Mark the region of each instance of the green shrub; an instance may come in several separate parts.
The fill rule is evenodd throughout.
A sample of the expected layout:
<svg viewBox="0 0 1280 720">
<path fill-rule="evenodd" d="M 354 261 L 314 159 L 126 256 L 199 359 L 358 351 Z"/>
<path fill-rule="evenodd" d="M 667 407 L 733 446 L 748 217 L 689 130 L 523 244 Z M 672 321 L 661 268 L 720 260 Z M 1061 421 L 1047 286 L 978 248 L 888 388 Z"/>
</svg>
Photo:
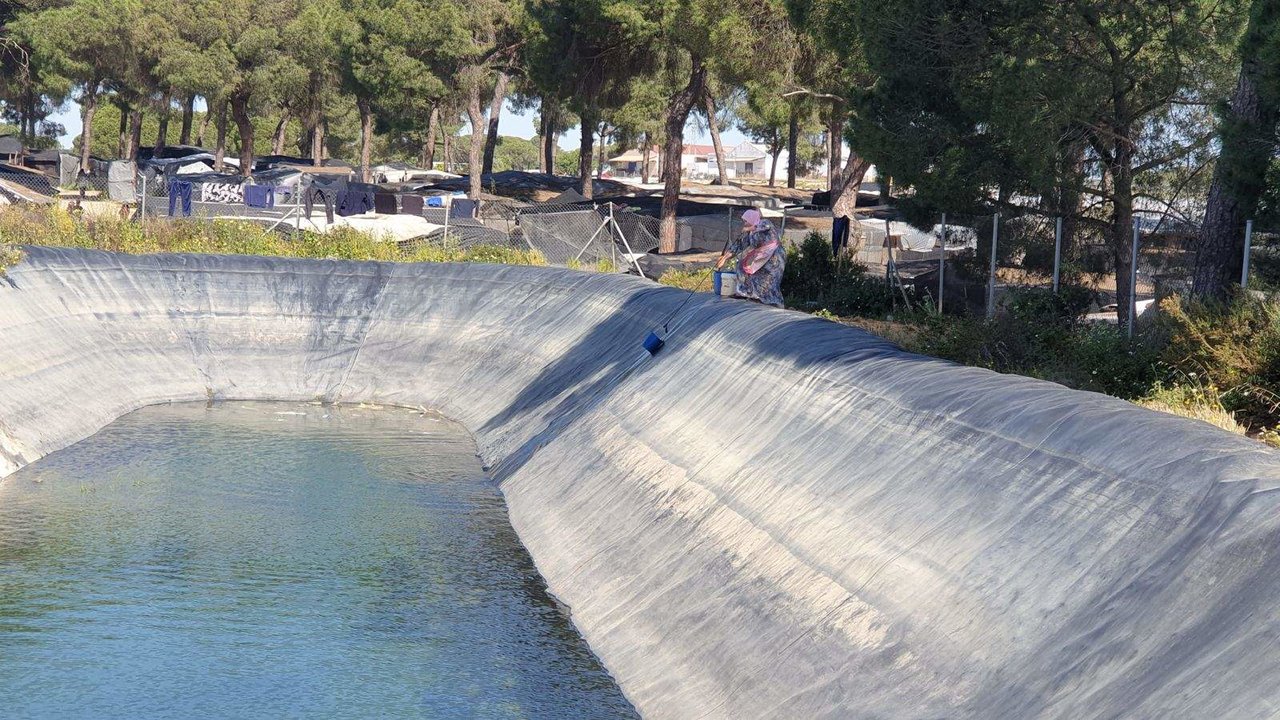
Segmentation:
<svg viewBox="0 0 1280 720">
<path fill-rule="evenodd" d="M 829 241 L 817 232 L 808 234 L 798 249 L 794 247 L 788 250 L 781 290 L 788 306 L 810 311 L 825 310 L 838 316 L 882 316 L 894 308 L 894 297 L 889 287 L 883 280 L 867 275 L 865 266 L 849 261 L 837 262 L 832 256 Z"/>
<path fill-rule="evenodd" d="M 903 335 L 898 341 L 911 351 L 948 359 L 962 364 L 1045 379 L 1078 389 L 1091 390 L 1129 399 L 1145 396 L 1158 378 L 1159 348 L 1144 337 L 1131 342 L 1123 331 L 1113 326 L 1034 322 L 1011 313 L 992 320 L 916 313 L 911 319 L 919 331 Z"/>
<path fill-rule="evenodd" d="M 1016 321 L 1031 324 L 1049 325 L 1068 328 L 1077 326 L 1081 323 L 1093 299 L 1092 290 L 1081 286 L 1063 284 L 1057 293 L 1045 288 L 1022 288 L 1010 290 L 1004 307 L 1006 312 Z"/>
<path fill-rule="evenodd" d="M 1280 302 L 1259 299 L 1247 294 L 1240 294 L 1228 304 L 1183 303 L 1176 297 L 1167 299 L 1160 305 L 1159 328 L 1167 339 L 1161 356 L 1168 378 L 1193 377 L 1208 385 L 1221 389 L 1221 403 L 1250 428 L 1275 428 L 1280 422 Z"/>
</svg>

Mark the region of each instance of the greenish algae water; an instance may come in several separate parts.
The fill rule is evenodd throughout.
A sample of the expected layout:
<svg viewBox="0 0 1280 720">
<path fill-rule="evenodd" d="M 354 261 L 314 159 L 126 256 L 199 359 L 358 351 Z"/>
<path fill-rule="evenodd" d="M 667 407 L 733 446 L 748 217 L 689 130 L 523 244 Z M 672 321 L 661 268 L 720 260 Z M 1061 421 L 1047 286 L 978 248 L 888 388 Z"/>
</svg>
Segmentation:
<svg viewBox="0 0 1280 720">
<path fill-rule="evenodd" d="M 406 410 L 266 403 L 156 405 L 125 416 L 96 435 L 0 480 L 0 690 L 4 718 L 634 718 L 634 711 L 551 596 L 509 523 L 501 495 L 481 471 L 470 436 L 457 424 Z"/>
</svg>

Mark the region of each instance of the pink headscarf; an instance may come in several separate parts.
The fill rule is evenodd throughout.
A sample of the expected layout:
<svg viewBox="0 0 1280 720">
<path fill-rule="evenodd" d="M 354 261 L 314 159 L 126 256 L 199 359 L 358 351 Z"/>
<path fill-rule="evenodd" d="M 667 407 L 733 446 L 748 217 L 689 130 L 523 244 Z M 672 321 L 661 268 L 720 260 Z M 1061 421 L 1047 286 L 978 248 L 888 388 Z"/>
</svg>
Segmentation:
<svg viewBox="0 0 1280 720">
<path fill-rule="evenodd" d="M 754 208 L 745 211 L 742 216 L 744 224 L 747 224 L 754 228 L 762 222 L 762 215 L 760 211 Z"/>
</svg>

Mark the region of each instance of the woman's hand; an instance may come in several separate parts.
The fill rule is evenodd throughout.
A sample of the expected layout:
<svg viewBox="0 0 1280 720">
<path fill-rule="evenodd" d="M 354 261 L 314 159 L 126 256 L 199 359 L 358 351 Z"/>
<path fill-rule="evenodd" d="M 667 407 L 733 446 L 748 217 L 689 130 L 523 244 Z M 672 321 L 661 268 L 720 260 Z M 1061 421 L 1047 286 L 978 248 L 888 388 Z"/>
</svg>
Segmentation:
<svg viewBox="0 0 1280 720">
<path fill-rule="evenodd" d="M 715 266 L 715 270 L 720 270 L 726 262 L 730 257 L 730 253 L 723 253 L 718 260 Z"/>
</svg>

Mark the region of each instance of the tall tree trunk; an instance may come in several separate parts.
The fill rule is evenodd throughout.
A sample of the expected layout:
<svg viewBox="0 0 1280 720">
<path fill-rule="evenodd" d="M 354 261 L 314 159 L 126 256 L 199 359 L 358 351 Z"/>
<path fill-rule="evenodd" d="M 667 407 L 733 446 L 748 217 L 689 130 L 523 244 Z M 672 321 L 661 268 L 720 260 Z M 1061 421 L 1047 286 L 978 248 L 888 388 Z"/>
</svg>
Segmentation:
<svg viewBox="0 0 1280 720">
<path fill-rule="evenodd" d="M 215 120 L 216 133 L 215 150 L 214 154 L 215 160 L 214 170 L 221 172 L 224 168 L 224 162 L 226 150 L 227 130 L 227 101 L 223 100 L 218 103 Z"/>
<path fill-rule="evenodd" d="M 828 188 L 834 195 L 836 191 L 841 167 L 843 150 L 842 145 L 845 120 L 844 104 L 840 101 L 833 101 L 828 120 Z"/>
<path fill-rule="evenodd" d="M 1115 129 L 1114 156 L 1109 168 L 1112 182 L 1113 210 L 1111 232 L 1111 246 L 1116 272 L 1116 289 L 1117 317 L 1121 328 L 1127 326 L 1129 319 L 1129 302 L 1132 289 L 1130 279 L 1131 263 L 1137 260 L 1132 255 L 1132 237 L 1134 222 L 1133 169 L 1134 146 L 1131 140 L 1131 128 L 1125 124 Z"/>
<path fill-rule="evenodd" d="M 141 105 L 133 105 L 129 114 L 129 138 L 126 159 L 137 162 L 141 145 L 142 133 L 143 111 Z"/>
<path fill-rule="evenodd" d="M 722 186 L 728 185 L 727 169 L 725 165 L 725 155 L 719 129 L 714 98 L 709 90 L 703 90 L 702 97 L 702 105 L 708 121 L 708 125 L 712 140 L 717 163 L 718 176 L 719 182 Z"/>
<path fill-rule="evenodd" d="M 593 184 L 591 168 L 592 163 L 597 112 L 590 110 L 581 113 L 580 133 L 579 164 L 580 194 L 587 199 L 593 199 Z"/>
<path fill-rule="evenodd" d="M 798 102 L 793 100 L 791 104 L 788 129 L 787 148 L 789 154 L 787 172 L 787 187 L 793 190 L 796 186 L 797 174 L 797 146 L 799 131 L 799 117 Z"/>
<path fill-rule="evenodd" d="M 1256 3 L 1241 46 L 1242 64 L 1237 84 L 1220 126 L 1221 152 L 1216 164 L 1208 198 L 1204 222 L 1197 243 L 1192 292 L 1198 298 L 1225 300 L 1232 285 L 1238 283 L 1243 262 L 1243 226 L 1256 212 L 1259 199 L 1266 188 L 1266 173 L 1276 146 L 1276 127 L 1280 117 L 1280 98 L 1274 97 L 1275 68 L 1264 60 L 1267 45 L 1280 29 L 1280 1 L 1263 0 Z"/>
<path fill-rule="evenodd" d="M 1081 205 L 1084 198 L 1085 165 L 1086 145 L 1081 142 L 1073 142 L 1063 149 L 1060 161 L 1058 185 L 1054 198 L 1053 214 L 1062 220 L 1062 242 L 1061 251 L 1063 260 L 1074 256 L 1073 249 L 1077 229 L 1082 210 Z"/>
<path fill-rule="evenodd" d="M 427 133 L 422 149 L 421 162 L 422 166 L 427 169 L 434 169 L 434 160 L 439 117 L 439 107 L 433 106 L 429 114 Z"/>
<path fill-rule="evenodd" d="M 691 75 L 687 86 L 674 94 L 669 101 L 665 123 L 666 134 L 663 163 L 664 190 L 661 211 L 659 242 L 659 252 L 670 253 L 676 250 L 678 240 L 676 218 L 681 182 L 680 163 L 683 146 L 683 132 L 690 110 L 705 88 L 706 69 L 700 58 L 695 56 L 692 60 Z"/>
<path fill-rule="evenodd" d="M 548 135 L 549 125 L 544 106 L 539 113 L 538 142 L 539 168 L 540 173 L 549 173 L 548 164 L 548 155 L 545 151 L 546 143 L 546 139 Z"/>
<path fill-rule="evenodd" d="M 649 133 L 645 132 L 642 136 L 643 141 L 642 164 L 642 184 L 648 184 L 650 177 L 650 168 L 649 168 L 652 149 Z"/>
<path fill-rule="evenodd" d="M 183 103 L 179 144 L 186 146 L 191 144 L 194 113 L 195 94 L 192 93 L 187 95 Z"/>
<path fill-rule="evenodd" d="M 325 136 L 327 123 L 323 117 L 318 115 L 313 129 L 311 142 L 310 153 L 313 167 L 319 167 L 323 166 L 325 150 Z"/>
<path fill-rule="evenodd" d="M 499 71 L 489 112 L 487 131 L 485 141 L 482 174 L 491 174 L 493 170 L 494 157 L 498 140 L 499 123 L 501 111 L 504 103 L 510 77 L 505 72 Z"/>
<path fill-rule="evenodd" d="M 128 122 L 130 110 L 129 104 L 117 103 L 120 113 L 118 127 L 118 138 L 117 155 L 119 159 L 124 160 L 128 158 L 129 130 Z"/>
<path fill-rule="evenodd" d="M 272 152 L 276 155 L 283 155 L 285 150 L 289 122 L 291 118 L 291 111 L 285 107 L 273 135 L 273 145 Z"/>
<path fill-rule="evenodd" d="M 232 96 L 231 105 L 232 116 L 236 124 L 240 142 L 239 164 L 240 175 L 246 177 L 251 176 L 254 153 L 254 130 L 248 110 L 248 97 L 238 94 Z"/>
<path fill-rule="evenodd" d="M 542 139 L 542 154 L 547 174 L 556 174 L 555 159 L 556 142 L 559 133 L 560 111 L 558 102 L 544 98 L 541 114 L 545 124 L 545 129 Z"/>
<path fill-rule="evenodd" d="M 469 93 L 467 111 L 469 121 L 471 129 L 470 140 L 470 149 L 468 158 L 469 196 L 473 200 L 478 200 L 482 190 L 483 151 L 485 142 L 484 113 L 481 101 L 479 82 L 473 80 Z"/>
<path fill-rule="evenodd" d="M 367 183 L 372 182 L 371 155 L 373 132 L 374 116 L 370 100 L 366 98 L 357 98 L 356 102 L 360 117 L 361 133 L 361 145 L 359 163 L 359 171 L 361 182 Z"/>
<path fill-rule="evenodd" d="M 775 135 L 770 145 L 772 155 L 768 186 L 772 188 L 776 186 L 776 176 L 778 161 L 778 157 L 780 154 L 779 139 L 775 130 Z"/>
<path fill-rule="evenodd" d="M 164 94 L 161 100 L 157 134 L 154 148 L 158 151 L 167 145 L 167 139 L 169 119 L 172 101 L 172 89 L 168 89 Z"/>
<path fill-rule="evenodd" d="M 853 218 L 856 209 L 859 189 L 871 163 L 864 159 L 855 152 L 851 152 L 841 171 L 837 173 L 835 187 L 832 192 L 832 213 L 834 217 Z"/>
<path fill-rule="evenodd" d="M 453 172 L 452 151 L 452 134 L 443 131 L 442 136 L 442 140 L 444 159 L 443 163 L 445 172 Z"/>
<path fill-rule="evenodd" d="M 595 168 L 595 176 L 598 180 L 602 177 L 603 169 L 606 159 L 606 149 L 607 151 L 606 139 L 608 131 L 608 125 L 604 122 L 600 123 L 599 135 L 598 156 Z"/>
<path fill-rule="evenodd" d="M 308 75 L 308 85 L 310 97 L 307 108 L 307 123 L 309 127 L 309 148 L 308 153 L 312 161 L 312 167 L 323 167 L 325 146 L 326 122 L 324 114 L 324 97 L 325 79 L 317 69 Z"/>
<path fill-rule="evenodd" d="M 203 148 L 205 144 L 208 126 L 214 113 L 212 105 L 207 105 L 206 110 L 199 124 L 196 139 L 196 145 Z"/>
<path fill-rule="evenodd" d="M 93 139 L 93 122 L 97 108 L 99 96 L 99 83 L 95 81 L 88 85 L 80 100 L 82 111 L 82 128 L 80 154 L 80 167 L 82 172 L 88 173 L 90 169 L 90 163 Z"/>
</svg>

